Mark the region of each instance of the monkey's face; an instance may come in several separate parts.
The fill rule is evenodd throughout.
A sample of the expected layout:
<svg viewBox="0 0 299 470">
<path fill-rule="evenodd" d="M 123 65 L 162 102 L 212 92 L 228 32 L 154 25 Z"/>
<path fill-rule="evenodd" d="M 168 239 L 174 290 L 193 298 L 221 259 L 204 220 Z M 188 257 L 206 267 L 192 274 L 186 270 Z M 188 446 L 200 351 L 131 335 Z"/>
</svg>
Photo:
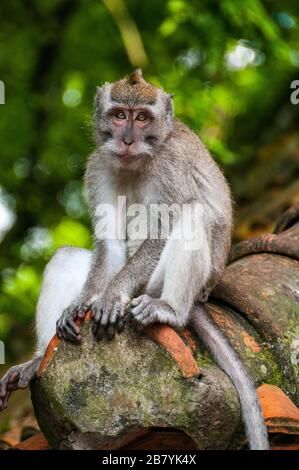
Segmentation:
<svg viewBox="0 0 299 470">
<path fill-rule="evenodd" d="M 172 127 L 172 96 L 157 88 L 142 79 L 141 73 L 137 71 L 133 75 L 113 84 L 107 84 L 97 90 L 95 101 L 95 137 L 101 148 L 101 157 L 112 167 L 134 170 L 143 168 L 145 163 L 151 161 L 158 153 L 159 148 L 164 142 Z"/>
<path fill-rule="evenodd" d="M 145 106 L 125 106 L 115 105 L 110 108 L 103 121 L 102 131 L 102 150 L 106 151 L 109 155 L 113 166 L 136 169 L 146 161 L 153 157 L 162 137 L 162 130 L 155 116 L 149 108 Z"/>
</svg>

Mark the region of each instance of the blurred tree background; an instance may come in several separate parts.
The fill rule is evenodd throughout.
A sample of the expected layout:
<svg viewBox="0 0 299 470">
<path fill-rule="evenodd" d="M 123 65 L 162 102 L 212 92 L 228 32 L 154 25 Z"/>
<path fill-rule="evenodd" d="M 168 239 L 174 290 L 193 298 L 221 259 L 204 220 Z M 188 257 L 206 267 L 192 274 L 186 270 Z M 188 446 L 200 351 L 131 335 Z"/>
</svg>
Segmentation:
<svg viewBox="0 0 299 470">
<path fill-rule="evenodd" d="M 154 0 L 143 2 L 135 0 L 31 0 L 2 0 L 0 8 L 0 78 L 5 84 L 6 103 L 0 106 L 1 149 L 0 154 L 0 339 L 6 343 L 6 362 L 19 360 L 33 345 L 32 321 L 44 266 L 57 247 L 67 244 L 91 248 L 90 223 L 82 190 L 82 179 L 86 158 L 93 148 L 91 117 L 93 98 L 96 86 L 104 82 L 117 80 L 136 66 L 141 66 L 147 79 L 175 94 L 175 113 L 199 134 L 224 170 L 231 184 L 236 202 L 236 239 L 241 239 L 269 229 L 275 218 L 288 204 L 299 198 L 299 137 L 297 132 L 299 107 L 290 103 L 290 83 L 299 76 L 299 6 L 296 0 L 277 1 L 245 0 Z"/>
</svg>

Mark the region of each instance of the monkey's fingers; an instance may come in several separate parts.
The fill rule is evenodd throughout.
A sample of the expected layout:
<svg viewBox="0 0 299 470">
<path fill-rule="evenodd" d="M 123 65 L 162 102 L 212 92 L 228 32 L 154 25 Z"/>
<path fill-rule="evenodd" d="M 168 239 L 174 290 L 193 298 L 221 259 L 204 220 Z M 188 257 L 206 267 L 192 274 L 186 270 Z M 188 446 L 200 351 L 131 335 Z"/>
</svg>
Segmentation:
<svg viewBox="0 0 299 470">
<path fill-rule="evenodd" d="M 109 323 L 107 332 L 108 336 L 108 340 L 114 337 L 119 330 L 118 323 L 123 320 L 125 313 L 125 306 L 121 303 L 116 303 L 109 318 Z"/>
<path fill-rule="evenodd" d="M 92 330 L 94 335 L 97 340 L 102 340 L 105 336 L 109 339 L 111 339 L 115 336 L 114 327 L 113 323 L 111 323 L 111 319 L 110 310 L 108 306 L 104 306 L 99 312 L 97 312 L 96 318 L 95 318 Z"/>
<path fill-rule="evenodd" d="M 77 343 L 81 341 L 80 329 L 79 328 L 72 319 L 70 319 L 66 320 L 58 321 L 57 326 L 57 335 L 62 339 L 73 342 Z"/>
<path fill-rule="evenodd" d="M 102 316 L 103 312 L 101 307 L 100 309 L 96 304 L 94 305 L 93 305 L 91 309 L 92 313 L 92 322 L 93 320 L 92 327 L 92 332 L 94 336 L 97 340 L 100 339 L 101 335 L 101 332 L 98 331 L 100 327 L 100 320 Z M 98 336 L 99 334 L 99 338 Z"/>
<path fill-rule="evenodd" d="M 108 338 L 113 337 L 114 337 L 116 333 L 121 333 L 124 328 L 126 322 L 128 318 L 129 314 L 128 310 L 127 305 L 122 302 L 117 302 L 115 305 L 113 310 L 109 318 L 109 324 L 107 334 L 108 334 Z"/>
<path fill-rule="evenodd" d="M 109 324 L 106 331 L 106 335 L 108 340 L 112 340 L 115 336 L 116 335 L 116 331 L 115 324 Z"/>
<path fill-rule="evenodd" d="M 81 337 L 80 333 L 75 332 L 73 327 L 70 325 L 65 323 L 63 331 L 64 337 L 67 340 L 71 342 L 77 343 L 81 341 Z"/>
<path fill-rule="evenodd" d="M 102 305 L 100 301 L 95 301 L 95 302 L 91 304 L 90 309 L 91 315 L 91 319 L 94 319 L 95 321 L 99 321 L 100 316 L 101 318 L 102 312 Z"/>
<path fill-rule="evenodd" d="M 118 334 L 121 333 L 124 329 L 128 314 L 124 317 L 119 319 L 117 323 L 116 324 L 116 330 Z"/>
<path fill-rule="evenodd" d="M 105 334 L 106 327 L 105 327 L 101 325 L 97 324 L 93 329 L 93 333 L 97 341 L 102 340 L 104 338 Z"/>
<path fill-rule="evenodd" d="M 110 313 L 110 309 L 109 306 L 104 306 L 97 315 L 95 322 L 96 327 L 94 329 L 94 334 L 97 340 L 99 340 L 103 339 L 106 333 L 106 330 L 108 326 Z"/>
<path fill-rule="evenodd" d="M 76 336 L 80 336 L 80 328 L 75 322 L 72 318 L 68 318 L 65 323 L 65 324 L 68 328 L 72 330 L 72 331 Z"/>
<path fill-rule="evenodd" d="M 93 306 L 91 306 L 90 313 L 90 318 L 93 320 L 95 318 L 96 314 L 96 309 L 93 308 Z"/>
<path fill-rule="evenodd" d="M 122 316 L 117 319 L 116 323 L 116 327 L 117 333 L 121 333 L 123 330 L 126 324 L 130 317 L 130 312 L 128 309 L 128 307 L 127 306 Z"/>
<path fill-rule="evenodd" d="M 91 308 L 91 305 L 86 303 L 81 303 L 77 308 L 75 313 L 76 317 L 77 318 L 82 319 Z"/>
<path fill-rule="evenodd" d="M 119 301 L 115 301 L 103 306 L 102 308 L 98 309 L 96 313 L 93 317 L 93 322 L 92 331 L 96 339 L 99 340 L 103 339 L 105 337 L 109 340 L 113 339 L 117 333 L 119 333 L 123 330 L 125 322 L 126 314 L 126 306 L 123 302 Z"/>
</svg>

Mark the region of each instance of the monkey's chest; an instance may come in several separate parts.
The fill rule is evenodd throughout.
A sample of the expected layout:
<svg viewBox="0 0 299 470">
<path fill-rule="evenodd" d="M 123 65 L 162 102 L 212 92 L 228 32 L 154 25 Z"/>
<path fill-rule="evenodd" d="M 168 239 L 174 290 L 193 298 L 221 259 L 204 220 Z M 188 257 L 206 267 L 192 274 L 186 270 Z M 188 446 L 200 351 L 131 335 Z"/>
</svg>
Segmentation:
<svg viewBox="0 0 299 470">
<path fill-rule="evenodd" d="M 133 256 L 145 239 L 148 238 L 149 212 L 149 206 L 145 202 L 143 198 L 137 193 L 132 192 L 129 197 L 127 195 L 126 204 L 125 218 L 126 246 L 126 254 L 128 259 Z"/>
<path fill-rule="evenodd" d="M 151 194 L 149 198 L 146 193 L 142 195 L 140 193 L 133 193 L 126 200 L 126 209 L 125 214 L 126 222 L 126 253 L 128 258 L 132 257 L 146 238 L 158 238 L 159 228 L 159 224 L 158 222 L 161 217 L 158 203 Z"/>
</svg>

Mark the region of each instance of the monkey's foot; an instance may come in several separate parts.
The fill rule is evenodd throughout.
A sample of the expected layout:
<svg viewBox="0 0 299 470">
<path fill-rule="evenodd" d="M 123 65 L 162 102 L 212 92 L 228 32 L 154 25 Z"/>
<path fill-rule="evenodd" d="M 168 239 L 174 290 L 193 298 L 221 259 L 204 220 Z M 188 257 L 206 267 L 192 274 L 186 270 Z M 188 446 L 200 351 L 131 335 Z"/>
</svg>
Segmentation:
<svg viewBox="0 0 299 470">
<path fill-rule="evenodd" d="M 129 313 L 131 313 L 132 317 L 139 325 L 144 326 L 157 322 L 161 323 L 174 324 L 176 319 L 175 311 L 164 301 L 160 299 L 153 298 L 146 294 L 144 294 L 132 300 L 128 308 Z"/>
<path fill-rule="evenodd" d="M 81 340 L 80 328 L 75 322 L 76 319 L 82 319 L 85 315 L 90 309 L 90 304 L 83 302 L 76 302 L 71 304 L 68 308 L 64 310 L 61 316 L 56 323 L 56 330 L 58 337 L 63 339 L 67 341 L 76 342 L 80 342 Z"/>
<path fill-rule="evenodd" d="M 13 391 L 26 388 L 34 377 L 35 377 L 41 362 L 43 356 L 39 356 L 29 361 L 22 364 L 11 367 L 6 373 L 0 381 L 0 411 L 6 408 L 10 396 Z"/>
</svg>

